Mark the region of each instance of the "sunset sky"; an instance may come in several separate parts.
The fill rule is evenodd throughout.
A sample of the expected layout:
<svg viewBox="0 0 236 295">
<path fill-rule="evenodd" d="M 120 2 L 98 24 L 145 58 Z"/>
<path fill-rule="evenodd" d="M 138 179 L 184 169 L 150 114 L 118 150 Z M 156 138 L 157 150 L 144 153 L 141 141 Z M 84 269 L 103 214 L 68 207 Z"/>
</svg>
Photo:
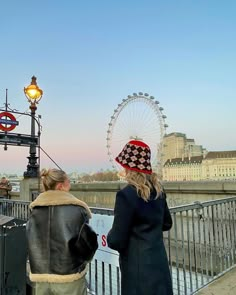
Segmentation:
<svg viewBox="0 0 236 295">
<path fill-rule="evenodd" d="M 5 89 L 8 88 L 8 100 L 11 108 L 26 112 L 29 106 L 22 89 L 30 84 L 31 78 L 35 74 L 39 86 L 45 92 L 36 112 L 42 116 L 41 146 L 59 166 L 68 172 L 92 172 L 101 169 L 111 168 L 107 155 L 106 144 L 106 134 L 109 122 L 115 108 L 128 95 L 138 91 L 146 92 L 156 97 L 164 109 L 169 127 L 166 132 L 179 132 L 184 133 L 208 150 L 236 150 L 236 138 L 235 134 L 236 120 L 235 112 L 236 108 L 236 2 L 232 0 L 220 1 L 207 0 L 189 1 L 154 0 L 84 1 L 74 0 L 68 1 L 42 0 L 37 2 L 26 0 L 10 0 L 0 2 L 0 33 L 1 39 L 0 62 L 0 106 L 4 109 Z M 0 145 L 0 172 L 16 173 L 23 174 L 27 166 L 29 149 L 24 147 L 9 147 L 6 152 Z M 41 152 L 41 167 L 55 167 L 54 163 Z M 24 126 L 31 126 L 19 117 L 20 125 L 13 131 L 24 132 Z"/>
</svg>

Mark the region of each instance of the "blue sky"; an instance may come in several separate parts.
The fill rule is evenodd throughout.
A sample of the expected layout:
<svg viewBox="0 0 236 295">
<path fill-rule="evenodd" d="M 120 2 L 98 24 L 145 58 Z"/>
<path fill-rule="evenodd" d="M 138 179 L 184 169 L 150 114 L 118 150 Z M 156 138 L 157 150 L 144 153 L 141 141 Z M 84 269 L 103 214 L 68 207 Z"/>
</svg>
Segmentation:
<svg viewBox="0 0 236 295">
<path fill-rule="evenodd" d="M 23 88 L 29 84 L 33 75 L 37 77 L 38 84 L 45 92 L 36 112 L 42 115 L 41 123 L 42 127 L 41 146 L 65 171 L 91 172 L 110 167 L 106 149 L 106 134 L 110 117 L 117 106 L 127 95 L 141 91 L 149 93 L 158 99 L 165 111 L 169 127 L 167 132 L 182 132 L 208 150 L 236 150 L 235 126 L 236 92 L 236 1 L 218 1 L 167 1 L 150 0 L 112 1 L 45 1 L 34 2 L 26 0 L 10 0 L 0 2 L 0 36 L 1 40 L 0 61 L 0 103 L 2 107 L 5 100 L 5 89 L 8 88 L 8 99 L 11 107 L 23 111 L 27 111 L 28 105 L 23 93 Z M 27 164 L 28 148 L 9 147 L 7 152 L 0 146 L 1 171 L 23 173 Z M 54 167 L 54 164 L 41 153 L 41 167 Z"/>
</svg>

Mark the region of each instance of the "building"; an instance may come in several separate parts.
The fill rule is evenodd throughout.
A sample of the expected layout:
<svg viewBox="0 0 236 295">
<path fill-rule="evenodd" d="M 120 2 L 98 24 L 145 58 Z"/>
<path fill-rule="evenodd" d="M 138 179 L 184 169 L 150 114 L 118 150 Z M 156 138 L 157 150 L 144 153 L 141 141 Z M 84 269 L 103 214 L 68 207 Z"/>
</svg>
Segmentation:
<svg viewBox="0 0 236 295">
<path fill-rule="evenodd" d="M 205 149 L 200 145 L 196 145 L 194 139 L 188 139 L 185 134 L 177 132 L 176 132 L 165 135 L 163 139 L 162 152 L 162 161 L 164 164 L 167 160 L 171 159 L 184 158 L 190 157 L 201 156 L 206 153 Z"/>
<path fill-rule="evenodd" d="M 162 179 L 168 181 L 189 181 L 212 180 L 236 180 L 236 151 L 211 151 L 209 152 L 200 145 L 196 145 L 194 139 L 189 139 L 184 133 L 176 132 L 164 135 L 162 149 Z"/>
<path fill-rule="evenodd" d="M 214 151 L 208 152 L 202 163 L 202 179 L 219 180 L 236 180 L 236 152 L 235 150 L 233 151 Z"/>
<path fill-rule="evenodd" d="M 232 180 L 236 181 L 236 151 L 211 151 L 206 154 L 206 156 L 183 157 L 181 158 L 169 159 L 164 163 L 163 170 L 163 180 L 168 181 L 189 181 L 212 180 L 217 180 L 215 181 L 224 180 Z"/>
<path fill-rule="evenodd" d="M 197 156 L 193 157 L 185 157 L 172 159 L 168 159 L 165 163 L 163 169 L 163 180 L 166 181 L 198 181 L 202 179 L 202 164 L 203 156 Z"/>
</svg>

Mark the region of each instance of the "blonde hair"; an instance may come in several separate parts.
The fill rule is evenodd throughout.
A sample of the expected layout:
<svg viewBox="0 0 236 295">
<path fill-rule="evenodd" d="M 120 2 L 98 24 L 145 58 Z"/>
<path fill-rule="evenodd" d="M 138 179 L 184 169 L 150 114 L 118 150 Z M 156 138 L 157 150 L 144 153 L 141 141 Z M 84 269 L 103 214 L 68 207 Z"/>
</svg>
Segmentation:
<svg viewBox="0 0 236 295">
<path fill-rule="evenodd" d="M 57 169 L 42 169 L 40 174 L 44 191 L 53 190 L 55 190 L 56 186 L 58 183 L 62 183 L 68 178 L 66 173 L 64 171 Z"/>
<path fill-rule="evenodd" d="M 145 174 L 140 172 L 138 172 L 131 170 L 126 169 L 126 174 L 125 179 L 126 177 L 127 182 L 135 187 L 139 196 L 144 199 L 144 201 L 148 202 L 150 197 L 150 193 L 153 187 L 156 189 L 157 193 L 161 192 L 162 191 L 162 187 L 158 179 L 158 177 L 156 173 L 149 174 Z M 158 197 L 158 193 L 157 195 L 156 199 Z"/>
</svg>

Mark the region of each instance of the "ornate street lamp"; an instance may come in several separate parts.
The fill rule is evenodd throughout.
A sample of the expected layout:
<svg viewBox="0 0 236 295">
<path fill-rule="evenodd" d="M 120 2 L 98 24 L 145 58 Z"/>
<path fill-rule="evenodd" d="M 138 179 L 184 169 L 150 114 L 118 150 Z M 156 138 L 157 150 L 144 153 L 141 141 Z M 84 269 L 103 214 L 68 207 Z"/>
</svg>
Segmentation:
<svg viewBox="0 0 236 295">
<path fill-rule="evenodd" d="M 33 75 L 32 80 L 30 85 L 24 88 L 24 92 L 27 99 L 30 104 L 31 118 L 31 138 L 33 139 L 35 136 L 35 115 L 37 108 L 36 104 L 37 105 L 41 99 L 43 94 L 43 91 L 38 87 L 35 75 L 34 77 Z M 24 178 L 29 178 L 38 177 L 39 175 L 39 169 L 38 158 L 36 155 L 36 144 L 32 143 L 30 146 L 29 154 L 30 153 L 29 157 L 27 157 L 29 161 L 28 160 L 27 170 L 24 174 Z"/>
</svg>

